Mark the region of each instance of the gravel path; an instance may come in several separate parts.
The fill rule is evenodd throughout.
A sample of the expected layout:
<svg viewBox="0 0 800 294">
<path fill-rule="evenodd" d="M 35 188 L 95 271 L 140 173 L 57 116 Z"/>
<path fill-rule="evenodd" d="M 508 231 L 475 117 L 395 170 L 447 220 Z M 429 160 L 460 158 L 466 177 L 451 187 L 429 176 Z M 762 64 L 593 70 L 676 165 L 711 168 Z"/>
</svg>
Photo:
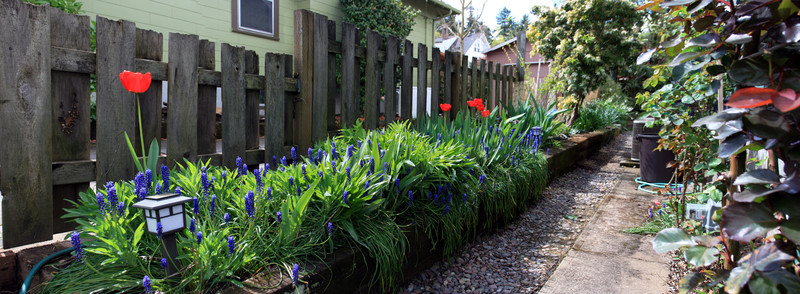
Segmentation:
<svg viewBox="0 0 800 294">
<path fill-rule="evenodd" d="M 421 273 L 413 280 L 402 288 L 401 293 L 530 293 L 538 291 L 545 283 L 560 261 L 567 253 L 608 192 L 612 190 L 618 180 L 619 162 L 630 154 L 629 134 L 623 133 L 594 156 L 580 161 L 572 170 L 553 181 L 546 189 L 542 199 L 511 223 L 491 234 L 482 236 L 445 261 L 440 261 Z"/>
</svg>

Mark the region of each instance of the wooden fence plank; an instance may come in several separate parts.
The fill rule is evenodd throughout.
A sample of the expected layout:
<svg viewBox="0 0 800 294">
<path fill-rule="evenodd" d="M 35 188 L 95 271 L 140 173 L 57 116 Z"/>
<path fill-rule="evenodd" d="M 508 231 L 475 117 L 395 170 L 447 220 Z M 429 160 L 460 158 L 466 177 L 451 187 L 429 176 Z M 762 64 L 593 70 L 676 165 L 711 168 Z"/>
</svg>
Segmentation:
<svg viewBox="0 0 800 294">
<path fill-rule="evenodd" d="M 418 65 L 417 98 L 416 100 L 417 104 L 416 111 L 417 119 L 420 123 L 424 123 L 426 119 L 428 114 L 426 109 L 427 99 L 427 65 L 426 61 L 427 57 L 427 48 L 425 44 L 419 43 L 418 46 L 418 58 L 419 62 Z"/>
<path fill-rule="evenodd" d="M 336 109 L 339 104 L 336 102 L 342 98 L 337 91 L 337 87 L 336 83 L 337 79 L 336 54 L 328 52 L 327 63 L 328 74 L 324 78 L 328 78 L 327 82 L 328 88 L 326 92 L 327 110 L 326 116 L 327 120 L 327 132 L 335 131 L 337 128 L 335 118 L 337 112 Z M 336 22 L 332 20 L 327 20 L 328 43 L 336 42 Z M 339 114 L 342 111 L 341 108 Z M 341 121 L 341 115 L 340 117 L 340 123 Z"/>
<path fill-rule="evenodd" d="M 499 63 L 495 65 L 494 93 L 492 102 L 492 107 L 499 107 L 499 102 L 501 95 L 502 83 L 501 81 L 502 79 L 501 64 Z"/>
<path fill-rule="evenodd" d="M 198 154 L 207 154 L 216 153 L 216 116 L 217 86 L 212 86 L 198 85 L 198 126 L 197 130 L 198 146 Z M 199 53 L 198 57 L 199 67 L 208 70 L 215 70 L 215 43 L 208 40 L 200 40 L 199 45 Z"/>
<path fill-rule="evenodd" d="M 412 62 L 413 60 L 413 46 L 412 42 L 406 39 L 403 45 L 402 68 L 402 80 L 400 102 L 400 117 L 404 120 L 409 120 L 412 118 L 412 114 L 413 70 Z"/>
<path fill-rule="evenodd" d="M 295 129 L 296 125 L 294 124 L 295 114 L 295 100 L 297 91 L 288 92 L 284 90 L 284 142 L 284 146 L 296 145 L 294 138 Z M 294 71 L 293 66 L 294 64 L 292 55 L 284 54 L 286 55 L 282 55 L 283 72 L 284 82 L 284 89 L 295 87 L 292 89 L 297 89 L 297 83 L 293 86 L 288 83 L 288 77 L 294 77 Z"/>
<path fill-rule="evenodd" d="M 466 55 L 462 56 L 461 53 L 456 53 L 453 59 L 454 65 L 454 85 L 452 103 L 453 107 L 449 114 L 451 118 L 455 119 L 459 111 L 467 108 L 466 101 L 469 95 L 467 91 L 468 73 L 468 60 Z"/>
<path fill-rule="evenodd" d="M 342 24 L 342 76 L 341 81 L 342 85 L 341 98 L 341 116 L 340 121 L 342 129 L 353 125 L 358 117 L 357 110 L 359 99 L 359 82 L 355 74 L 355 70 L 360 67 L 360 63 L 356 64 L 355 52 L 358 36 L 355 25 L 344 22 Z"/>
<path fill-rule="evenodd" d="M 260 120 L 259 116 L 260 90 L 245 90 L 245 112 L 246 116 L 245 133 L 245 147 L 247 150 L 258 149 L 260 144 L 259 140 L 260 130 L 259 124 Z M 259 71 L 259 58 L 255 51 L 247 50 L 245 52 L 245 74 L 253 74 L 258 75 Z"/>
<path fill-rule="evenodd" d="M 295 42 L 294 51 L 294 69 L 299 75 L 300 84 L 302 88 L 299 94 L 299 98 L 295 106 L 295 126 L 293 142 L 297 144 L 301 150 L 305 150 L 313 145 L 311 129 L 312 125 L 313 98 L 314 56 L 314 21 L 313 12 L 306 10 L 296 10 L 294 17 Z"/>
<path fill-rule="evenodd" d="M 315 13 L 313 16 L 313 66 L 312 71 L 313 81 L 311 85 L 313 110 L 312 113 L 311 129 L 306 131 L 311 132 L 311 145 L 306 146 L 301 145 L 299 150 L 305 150 L 310 147 L 315 143 L 327 138 L 328 133 L 327 120 L 326 116 L 328 112 L 328 67 L 328 21 L 327 16 Z M 334 105 L 329 106 L 334 108 Z"/>
<path fill-rule="evenodd" d="M 494 81 L 495 77 L 494 70 L 494 63 L 490 60 L 487 65 L 487 79 L 486 88 L 487 94 L 484 99 L 485 104 L 487 109 L 491 111 L 492 109 L 492 98 L 494 91 Z"/>
<path fill-rule="evenodd" d="M 90 116 L 90 74 L 51 71 L 52 120 L 52 161 L 90 160 L 91 121 Z M 79 16 L 63 12 L 55 8 L 50 8 L 50 46 L 90 51 L 90 20 L 88 16 Z M 87 190 L 90 186 L 88 182 L 65 185 L 53 185 L 53 226 L 54 232 L 64 232 L 74 229 L 76 224 L 63 219 L 64 209 L 75 207 L 66 200 L 77 201 L 79 193 Z"/>
<path fill-rule="evenodd" d="M 454 52 L 450 51 L 445 51 L 444 68 L 444 97 L 443 101 L 438 102 L 441 104 L 452 104 L 453 89 L 459 87 L 454 87 L 453 73 L 454 67 L 453 69 Z M 449 117 L 445 111 L 442 115 L 446 118 Z"/>
<path fill-rule="evenodd" d="M 284 82 L 283 55 L 274 53 L 267 53 L 265 56 L 265 74 L 266 78 L 265 103 L 265 128 L 264 132 L 265 136 L 265 159 L 271 159 L 273 156 L 280 157 L 284 154 L 283 150 L 284 144 L 285 116 L 289 116 L 292 114 L 284 111 L 286 101 L 282 89 L 285 87 Z"/>
<path fill-rule="evenodd" d="M 193 162 L 197 161 L 198 148 L 197 129 L 198 123 L 197 119 L 198 103 L 197 97 L 198 89 L 199 39 L 197 35 L 189 35 L 174 33 L 169 33 L 169 42 L 168 103 L 169 111 L 167 129 L 167 164 L 171 169 L 177 163 L 183 164 L 184 158 Z"/>
<path fill-rule="evenodd" d="M 439 111 L 441 80 L 441 61 L 439 48 L 432 48 L 431 67 L 431 99 L 429 111 L 430 116 L 434 118 L 438 117 Z"/>
<path fill-rule="evenodd" d="M 398 46 L 399 40 L 395 37 L 387 34 L 386 39 L 386 57 L 388 59 L 384 62 L 383 73 L 384 105 L 385 126 L 387 126 L 391 123 L 394 122 L 397 114 L 396 107 L 396 87 L 395 66 L 398 54 Z"/>
<path fill-rule="evenodd" d="M 2 218 L 3 247 L 8 248 L 51 239 L 53 231 L 53 213 L 51 157 L 53 135 L 51 119 L 52 113 L 50 62 L 50 17 L 47 6 L 35 6 L 19 1 L 1 1 L 0 6 L 0 46 L 3 52 L 0 56 L 0 132 L 0 164 L 0 189 L 3 193 Z"/>
<path fill-rule="evenodd" d="M 236 161 L 237 157 L 245 158 L 246 142 L 246 137 L 245 133 L 246 125 L 246 117 L 242 115 L 245 111 L 246 102 L 245 97 L 245 52 L 244 47 L 235 47 L 223 42 L 221 55 L 222 67 L 222 140 L 222 151 L 223 155 L 222 164 L 231 169 L 236 168 Z"/>
<path fill-rule="evenodd" d="M 517 80 L 518 74 L 518 67 L 514 65 L 510 66 L 509 78 L 508 89 L 509 93 L 508 94 L 508 100 L 506 101 L 507 105 L 513 105 L 514 101 L 514 91 L 515 85 L 514 85 Z"/>
<path fill-rule="evenodd" d="M 162 101 L 162 87 L 161 80 L 154 79 L 146 92 L 138 94 L 138 105 L 141 112 L 141 120 L 145 151 L 149 149 L 150 143 L 155 139 L 160 147 L 162 111 L 161 109 Z M 161 62 L 163 55 L 163 38 L 162 34 L 154 31 L 138 29 L 136 31 L 136 58 L 151 60 Z M 138 118 L 136 121 L 136 130 L 132 140 L 140 143 L 139 124 Z M 137 152 L 137 156 L 142 156 L 141 144 L 133 144 Z M 144 72 L 137 68 L 136 71 Z"/>
<path fill-rule="evenodd" d="M 480 88 L 479 81 L 480 83 L 479 73 L 480 75 L 479 69 L 479 65 L 477 57 L 472 57 L 470 66 L 471 72 L 470 81 L 469 94 L 464 94 L 469 96 L 470 99 L 479 98 L 480 94 Z"/>
<path fill-rule="evenodd" d="M 97 60 L 102 62 L 97 63 L 96 109 L 97 173 L 97 182 L 103 184 L 107 182 L 133 178 L 136 171 L 135 163 L 129 155 L 129 149 L 123 137 L 126 133 L 130 139 L 135 138 L 136 106 L 134 95 L 125 89 L 119 79 L 119 74 L 124 70 L 134 70 L 136 28 L 132 22 L 124 21 L 113 21 L 97 16 L 96 25 L 96 42 Z"/>
<path fill-rule="evenodd" d="M 486 60 L 484 59 L 480 59 L 479 78 L 479 83 L 478 81 L 479 89 L 477 98 L 481 98 L 486 99 L 487 96 L 488 98 L 488 91 L 487 93 L 488 85 L 488 73 L 486 67 Z"/>
<path fill-rule="evenodd" d="M 364 125 L 365 129 L 373 129 L 377 128 L 378 122 L 378 105 L 379 101 L 378 97 L 380 97 L 379 86 L 380 77 L 378 71 L 378 52 L 380 37 L 379 33 L 369 30 L 366 31 L 367 39 L 366 64 L 365 74 L 366 82 L 365 86 Z"/>
</svg>

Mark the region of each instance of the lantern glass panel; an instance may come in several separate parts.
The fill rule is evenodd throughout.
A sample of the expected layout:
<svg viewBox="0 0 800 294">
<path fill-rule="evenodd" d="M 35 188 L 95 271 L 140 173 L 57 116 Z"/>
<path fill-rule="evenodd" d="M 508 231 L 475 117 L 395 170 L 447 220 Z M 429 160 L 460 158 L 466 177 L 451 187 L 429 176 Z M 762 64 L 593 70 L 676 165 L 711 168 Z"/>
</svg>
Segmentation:
<svg viewBox="0 0 800 294">
<path fill-rule="evenodd" d="M 165 217 L 170 215 L 170 210 L 168 206 L 167 208 L 163 208 L 159 210 L 159 216 L 163 219 Z M 163 220 L 162 221 L 163 223 Z"/>
<path fill-rule="evenodd" d="M 148 232 L 153 234 L 157 234 L 157 220 L 154 218 L 146 218 Z"/>
<path fill-rule="evenodd" d="M 163 232 L 166 232 L 183 228 L 184 224 L 183 215 L 173 215 L 161 219 L 162 226 L 163 228 Z"/>
<path fill-rule="evenodd" d="M 174 206 L 173 209 L 173 214 L 177 214 L 182 212 L 183 210 L 183 205 L 178 205 L 180 206 Z"/>
</svg>

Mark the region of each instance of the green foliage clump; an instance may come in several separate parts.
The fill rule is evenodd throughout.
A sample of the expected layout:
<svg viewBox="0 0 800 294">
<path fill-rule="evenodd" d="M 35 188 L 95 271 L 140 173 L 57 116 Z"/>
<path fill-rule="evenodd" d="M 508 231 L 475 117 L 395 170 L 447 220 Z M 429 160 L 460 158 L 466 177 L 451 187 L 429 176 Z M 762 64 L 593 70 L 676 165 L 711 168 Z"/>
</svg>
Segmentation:
<svg viewBox="0 0 800 294">
<path fill-rule="evenodd" d="M 680 291 L 684 293 L 700 288 L 697 292 L 756 293 L 799 293 L 800 289 L 797 260 L 800 256 L 800 224 L 795 217 L 800 214 L 797 196 L 800 192 L 800 131 L 797 127 L 800 114 L 800 43 L 800 0 L 697 1 L 652 1 L 642 5 L 641 9 L 661 10 L 669 6 L 668 17 L 682 28 L 661 32 L 661 44 L 640 54 L 638 62 L 643 63 L 660 54 L 668 59 L 655 67 L 655 74 L 645 82 L 647 86 L 656 87 L 668 82 L 652 95 L 642 96 L 651 113 L 669 128 L 661 147 L 685 152 L 685 157 L 679 157 L 683 179 L 714 180 L 713 189 L 705 188 L 702 198 L 721 199 L 722 208 L 711 216 L 720 226 L 719 236 L 712 233 L 698 235 L 683 228 L 667 228 L 660 231 L 652 242 L 655 252 L 662 253 L 679 250 L 691 268 L 680 284 Z M 746 150 L 765 151 L 770 159 L 767 168 L 745 168 L 745 154 Z M 724 109 L 716 108 L 719 102 L 730 108 Z M 720 101 L 713 99 L 717 92 Z"/>
<path fill-rule="evenodd" d="M 452 122 L 431 120 L 415 129 L 408 123 L 396 123 L 383 130 L 366 131 L 359 125 L 342 131 L 341 135 L 318 144 L 293 162 L 251 172 L 242 166 L 236 170 L 187 162 L 169 171 L 169 181 L 158 180 L 167 172 L 152 172 L 153 181 L 147 181 L 147 171 L 133 181 L 109 182 L 103 190 L 83 192 L 66 217 L 76 220 L 85 247 L 86 257 L 60 270 L 41 290 L 50 293 L 135 292 L 142 290 L 142 276 L 147 275 L 156 289 L 168 292 L 215 291 L 231 285 L 241 286 L 244 280 L 261 271 L 291 273 L 292 264 L 301 264 L 301 273 L 315 271 L 310 265 L 342 250 L 363 250 L 376 261 L 372 282 L 388 293 L 399 284 L 409 240 L 405 237 L 414 232 L 422 232 L 451 255 L 481 229 L 509 219 L 540 195 L 547 182 L 546 158 L 536 149 L 546 138 L 532 137 L 533 115 L 527 112 L 510 117 L 495 112 L 486 118 L 473 117 L 465 112 Z M 161 239 L 146 232 L 142 212 L 131 207 L 139 198 L 137 191 L 145 191 L 148 195 L 178 189 L 197 203 L 187 205 L 186 214 L 192 225 L 177 233 L 180 278 L 168 279 L 160 265 Z M 306 285 L 301 276 L 298 287 Z"/>
<path fill-rule="evenodd" d="M 584 107 L 582 115 L 578 118 L 572 126 L 573 129 L 581 133 L 589 132 L 600 129 L 613 124 L 625 122 L 629 117 L 630 108 L 615 103 L 611 100 L 602 99 L 590 103 Z"/>
<path fill-rule="evenodd" d="M 620 77 L 626 78 L 626 83 L 639 84 L 636 79 L 648 68 L 632 64 L 642 45 L 637 37 L 645 15 L 635 10 L 633 5 L 630 1 L 608 0 L 568 0 L 560 7 L 553 9 L 536 9 L 539 18 L 528 28 L 527 35 L 533 42 L 534 52 L 542 55 L 545 59 L 552 60 L 551 73 L 566 95 L 575 97 L 576 102 L 569 120 L 570 125 L 580 116 L 580 109 L 585 95 L 599 87 L 609 78 L 616 79 Z"/>
<path fill-rule="evenodd" d="M 407 37 L 416 23 L 415 18 L 420 14 L 419 10 L 405 4 L 400 0 L 341 0 L 343 14 L 343 21 L 353 24 L 359 29 L 363 31 L 367 29 L 373 30 L 383 36 L 392 35 L 402 39 Z"/>
<path fill-rule="evenodd" d="M 75 0 L 24 0 L 22 1 L 38 5 L 44 5 L 46 4 L 50 6 L 71 14 L 77 14 L 81 13 L 82 3 Z"/>
</svg>

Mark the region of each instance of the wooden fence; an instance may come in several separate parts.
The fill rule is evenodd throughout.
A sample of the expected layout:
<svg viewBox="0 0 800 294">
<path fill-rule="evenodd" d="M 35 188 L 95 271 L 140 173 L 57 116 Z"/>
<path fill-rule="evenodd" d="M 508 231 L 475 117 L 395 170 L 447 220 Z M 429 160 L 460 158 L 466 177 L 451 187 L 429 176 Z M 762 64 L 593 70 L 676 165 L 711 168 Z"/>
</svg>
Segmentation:
<svg viewBox="0 0 800 294">
<path fill-rule="evenodd" d="M 15 0 L 0 0 L 0 112 L 0 191 L 2 195 L 2 246 L 7 248 L 51 239 L 53 233 L 73 229 L 60 218 L 69 199 L 76 200 L 78 192 L 87 190 L 90 183 L 132 179 L 137 171 L 122 134 L 128 133 L 138 143 L 137 101 L 134 95 L 125 90 L 118 77 L 123 70 L 150 72 L 154 81 L 168 82 L 168 113 L 166 121 L 166 134 L 162 134 L 162 87 L 154 86 L 138 96 L 145 143 L 165 136 L 166 153 L 158 159 L 172 167 L 176 162 L 210 160 L 212 164 L 234 167 L 237 156 L 253 167 L 274 156 L 283 157 L 290 146 L 306 149 L 336 130 L 335 103 L 340 103 L 341 127 L 349 126 L 362 116 L 366 129 L 379 126 L 379 96 L 383 87 L 385 94 L 385 114 L 396 114 L 395 99 L 400 99 L 400 119 L 411 119 L 413 77 L 416 72 L 418 92 L 416 113 L 439 115 L 439 103 L 453 103 L 452 115 L 465 108 L 467 99 L 481 96 L 489 109 L 511 99 L 514 85 L 521 76 L 517 68 L 473 60 L 471 68 L 466 57 L 447 51 L 442 59 L 434 47 L 431 60 L 427 60 L 428 48 L 389 36 L 384 39 L 373 31 L 359 32 L 352 24 L 342 23 L 342 33 L 337 42 L 336 25 L 324 16 L 304 10 L 295 11 L 295 56 L 267 52 L 263 56 L 265 74 L 259 74 L 259 55 L 242 47 L 221 43 L 221 69 L 215 69 L 215 44 L 194 35 L 169 33 L 168 62 L 163 62 L 163 38 L 161 33 L 136 28 L 135 23 L 96 17 L 96 51 L 90 51 L 90 20 L 88 16 L 71 15 L 49 7 L 32 5 Z M 96 145 L 90 141 L 90 74 L 96 74 Z M 222 149 L 216 150 L 216 87 L 222 88 Z M 264 103 L 264 145 L 259 144 L 259 99 Z M 364 78 L 365 103 L 360 110 L 362 74 Z M 396 115 L 385 115 L 386 123 L 394 121 Z M 402 87 L 398 98 L 394 95 L 398 82 Z M 362 59 L 366 63 L 365 72 L 359 72 Z M 425 91 L 430 80 L 431 98 Z M 93 147 L 96 151 L 96 159 L 90 158 Z M 396 68 L 400 68 L 401 76 L 395 77 Z M 363 37 L 367 46 L 359 46 Z"/>
</svg>

